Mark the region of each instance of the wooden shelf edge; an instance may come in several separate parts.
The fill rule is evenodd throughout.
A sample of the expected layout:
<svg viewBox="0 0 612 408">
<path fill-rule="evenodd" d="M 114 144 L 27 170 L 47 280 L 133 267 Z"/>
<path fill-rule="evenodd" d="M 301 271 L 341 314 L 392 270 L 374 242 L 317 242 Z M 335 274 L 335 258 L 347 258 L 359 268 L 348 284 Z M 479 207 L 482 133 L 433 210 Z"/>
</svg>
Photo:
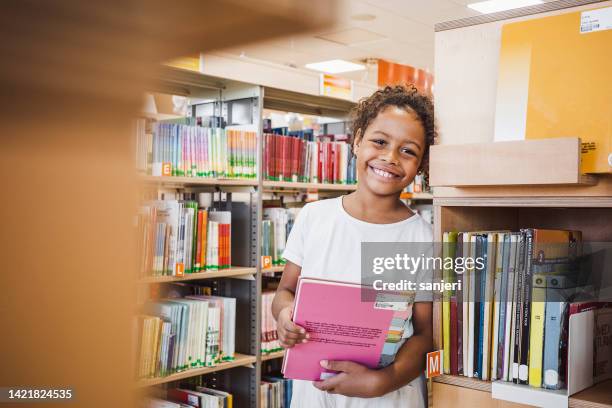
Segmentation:
<svg viewBox="0 0 612 408">
<path fill-rule="evenodd" d="M 283 188 L 301 190 L 323 190 L 334 191 L 352 191 L 356 190 L 357 186 L 356 184 L 336 184 L 314 183 L 291 182 L 279 181 L 271 181 L 267 180 L 263 182 L 264 191 L 267 188 Z"/>
<path fill-rule="evenodd" d="M 612 387 L 612 380 L 606 380 L 597 384 L 569 397 L 568 408 L 612 408 L 612 392 L 609 391 Z M 448 375 L 443 375 L 433 378 L 434 382 L 491 393 L 492 393 L 492 382 L 467 377 Z M 532 389 L 528 386 L 519 386 L 511 384 L 511 386 L 524 387 L 526 389 L 541 392 L 549 392 L 558 395 L 561 391 L 547 390 L 534 388 Z"/>
<path fill-rule="evenodd" d="M 431 193 L 426 192 L 422 193 L 416 193 L 402 192 L 400 195 L 400 199 L 421 200 L 432 200 L 435 196 Z"/>
<path fill-rule="evenodd" d="M 433 377 L 433 381 L 440 383 L 466 388 L 487 392 L 491 392 L 491 381 L 484 381 L 479 379 L 467 377 L 450 375 L 442 375 L 434 378 Z"/>
<path fill-rule="evenodd" d="M 212 367 L 207 367 L 188 370 L 173 374 L 169 376 L 149 379 L 139 380 L 136 385 L 140 388 L 152 386 L 175 381 L 183 379 L 206 374 L 241 366 L 253 364 L 256 362 L 256 357 L 253 356 L 236 353 L 235 360 L 222 363 Z"/>
<path fill-rule="evenodd" d="M 612 197 L 592 197 L 582 196 L 580 197 L 434 197 L 433 204 L 440 206 L 475 206 L 498 207 L 588 207 L 607 208 L 612 207 Z"/>
<path fill-rule="evenodd" d="M 157 283 L 178 282 L 205 279 L 209 279 L 227 277 L 232 277 L 257 273 L 257 269 L 253 267 L 233 267 L 228 269 L 217 271 L 212 271 L 186 274 L 183 276 L 153 276 L 141 278 L 139 282 L 144 284 Z"/>
<path fill-rule="evenodd" d="M 215 178 L 193 177 L 182 177 L 160 176 L 147 176 L 140 176 L 140 180 L 146 183 L 153 183 L 171 185 L 202 186 L 215 186 L 219 185 L 224 186 L 257 186 L 259 182 L 255 179 L 235 179 Z"/>
<path fill-rule="evenodd" d="M 262 354 L 261 357 L 261 361 L 266 361 L 279 358 L 284 358 L 285 352 L 284 350 L 280 351 L 279 351 L 267 354 Z"/>
<path fill-rule="evenodd" d="M 285 265 L 280 265 L 278 266 L 274 266 L 264 269 L 262 269 L 262 273 L 267 272 L 282 272 L 284 269 Z"/>
</svg>

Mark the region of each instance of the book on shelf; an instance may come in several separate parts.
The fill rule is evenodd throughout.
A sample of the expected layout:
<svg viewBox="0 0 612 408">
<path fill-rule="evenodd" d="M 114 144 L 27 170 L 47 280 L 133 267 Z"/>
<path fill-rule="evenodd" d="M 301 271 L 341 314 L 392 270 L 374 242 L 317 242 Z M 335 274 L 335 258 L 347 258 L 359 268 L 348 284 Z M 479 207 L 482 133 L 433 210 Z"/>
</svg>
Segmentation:
<svg viewBox="0 0 612 408">
<path fill-rule="evenodd" d="M 300 278 L 297 285 L 293 322 L 306 329 L 310 337 L 307 343 L 297 344 L 286 351 L 282 371 L 285 377 L 295 379 L 318 380 L 327 378 L 337 373 L 320 367 L 320 360 L 344 360 L 353 361 L 371 368 L 383 367 L 392 363 L 397 352 L 403 343 L 405 326 L 411 315 L 415 292 L 386 292 L 378 291 L 356 284 L 309 278 Z"/>
<path fill-rule="evenodd" d="M 291 404 L 293 382 L 291 379 L 287 379 L 280 376 L 263 376 L 260 387 L 261 407 L 264 408 L 289 408 Z"/>
<path fill-rule="evenodd" d="M 224 361 L 234 360 L 235 351 L 236 299 L 216 296 L 190 296 L 186 298 L 170 298 L 146 303 L 143 307 L 144 314 L 139 317 L 140 346 L 137 378 L 146 378 L 163 377 L 178 372 L 190 369 L 214 366 Z"/>
<path fill-rule="evenodd" d="M 317 141 L 308 139 L 299 135 L 283 135 L 268 133 L 263 136 L 263 163 L 264 179 L 276 181 L 339 184 L 356 184 L 356 174 L 355 165 L 350 146 L 346 140 L 341 141 L 333 140 L 335 135 L 325 135 L 321 137 L 317 137 Z"/>
<path fill-rule="evenodd" d="M 262 229 L 261 256 L 270 256 L 272 260 L 272 265 L 284 265 L 285 261 L 282 257 L 287 240 L 292 227 L 300 208 L 264 207 L 263 212 Z"/>
<path fill-rule="evenodd" d="M 443 256 L 483 259 L 483 269 L 469 268 L 464 272 L 456 272 L 463 282 L 460 290 L 443 292 L 441 316 L 444 354 L 450 354 L 447 373 L 474 377 L 484 380 L 496 380 L 527 384 L 533 388 L 562 389 L 567 387 L 568 353 L 568 322 L 571 315 L 593 311 L 595 315 L 593 378 L 595 382 L 612 377 L 610 334 L 612 314 L 609 302 L 579 301 L 589 290 L 584 279 L 582 234 L 578 231 L 535 229 L 523 229 L 518 232 L 503 231 L 443 233 Z M 443 270 L 444 281 L 452 281 L 449 270 Z"/>
<path fill-rule="evenodd" d="M 136 123 L 135 129 L 136 145 L 136 159 L 137 169 L 146 174 L 156 176 L 171 176 L 217 178 L 256 179 L 256 161 L 257 141 L 256 132 L 181 124 L 157 122 L 149 123 L 143 119 L 139 119 Z"/>
<path fill-rule="evenodd" d="M 272 314 L 272 302 L 276 292 L 272 290 L 263 291 L 262 296 L 262 309 L 261 332 L 261 353 L 265 355 L 274 352 L 283 350 L 278 340 L 276 321 Z"/>
<path fill-rule="evenodd" d="M 143 407 L 146 408 L 191 408 L 194 406 L 178 402 L 169 401 L 164 399 L 156 398 L 146 398 L 143 402 Z"/>
<path fill-rule="evenodd" d="M 232 394 L 218 390 L 205 387 L 196 387 L 196 390 L 193 390 L 181 388 L 172 388 L 167 390 L 167 398 L 172 401 L 191 407 L 204 408 L 208 408 L 233 407 L 233 398 Z"/>
<path fill-rule="evenodd" d="M 139 251 L 141 255 L 140 268 L 141 276 L 177 276 L 209 270 L 218 270 L 231 268 L 231 212 L 200 207 L 196 200 L 178 200 L 171 199 L 149 201 L 141 206 L 138 217 L 139 239 Z"/>
</svg>

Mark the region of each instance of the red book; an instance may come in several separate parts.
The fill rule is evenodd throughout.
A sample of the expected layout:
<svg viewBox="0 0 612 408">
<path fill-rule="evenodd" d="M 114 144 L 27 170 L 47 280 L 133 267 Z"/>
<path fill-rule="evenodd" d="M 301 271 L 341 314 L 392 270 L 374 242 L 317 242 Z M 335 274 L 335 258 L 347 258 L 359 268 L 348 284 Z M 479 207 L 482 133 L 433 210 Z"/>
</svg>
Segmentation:
<svg viewBox="0 0 612 408">
<path fill-rule="evenodd" d="M 179 402 L 190 405 L 194 407 L 203 407 L 201 396 L 203 394 L 192 391 L 183 389 L 169 389 L 167 392 L 168 399 L 175 402 Z"/>
<path fill-rule="evenodd" d="M 457 307 L 457 300 L 455 296 L 451 296 L 450 301 L 450 364 L 450 375 L 458 375 L 458 352 L 459 354 L 458 346 Z"/>
<path fill-rule="evenodd" d="M 334 161 L 334 178 L 333 182 L 335 183 L 340 181 L 340 174 L 341 156 L 342 148 L 340 144 L 338 142 L 334 143 L 335 150 Z"/>
<path fill-rule="evenodd" d="M 291 137 L 287 136 L 283 136 L 283 153 L 282 157 L 284 166 L 283 167 L 283 178 L 286 182 L 291 180 Z"/>
<path fill-rule="evenodd" d="M 275 171 L 274 175 L 275 179 L 280 180 L 282 175 L 282 136 L 278 135 L 274 136 L 275 142 Z"/>
<path fill-rule="evenodd" d="M 291 156 L 292 160 L 292 170 L 291 175 L 293 181 L 298 181 L 299 168 L 300 146 L 300 139 L 296 137 L 292 137 L 291 139 L 292 152 Z"/>
<path fill-rule="evenodd" d="M 323 168 L 324 156 L 323 158 L 324 144 L 321 142 L 317 142 L 318 155 L 317 168 L 317 175 L 318 181 L 319 183 L 323 183 Z"/>
<path fill-rule="evenodd" d="M 330 141 L 326 146 L 327 158 L 326 156 L 327 164 L 327 183 L 333 183 L 333 145 Z"/>
</svg>

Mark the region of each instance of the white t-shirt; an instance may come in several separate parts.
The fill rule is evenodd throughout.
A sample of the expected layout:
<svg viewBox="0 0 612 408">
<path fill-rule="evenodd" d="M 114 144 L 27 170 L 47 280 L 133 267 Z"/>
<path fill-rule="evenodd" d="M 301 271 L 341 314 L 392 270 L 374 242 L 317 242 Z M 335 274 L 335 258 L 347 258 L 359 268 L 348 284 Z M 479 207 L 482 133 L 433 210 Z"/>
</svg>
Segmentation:
<svg viewBox="0 0 612 408">
<path fill-rule="evenodd" d="M 389 224 L 374 224 L 359 220 L 348 214 L 342 205 L 342 197 L 317 201 L 305 205 L 298 215 L 287 242 L 283 257 L 301 267 L 301 276 L 357 283 L 361 283 L 361 242 L 403 242 L 426 243 L 433 242 L 432 226 L 417 214 L 405 220 Z M 422 297 L 417 293 L 417 301 L 432 300 Z"/>
<path fill-rule="evenodd" d="M 342 197 L 331 199 L 321 200 L 305 205 L 298 215 L 289 236 L 283 256 L 287 260 L 301 267 L 301 276 L 357 283 L 361 283 L 361 242 L 407 242 L 428 243 L 433 241 L 432 226 L 417 214 L 405 220 L 389 224 L 374 224 L 356 219 L 346 212 L 342 203 Z M 296 381 L 294 387 L 294 398 L 297 400 L 292 402 L 292 407 L 296 407 L 303 398 L 335 398 L 344 402 L 340 406 L 363 406 L 355 403 L 358 399 L 351 399 L 338 395 L 319 395 L 319 391 L 311 385 L 306 385 L 301 381 Z M 405 404 L 406 395 L 411 386 L 409 385 L 376 400 L 380 402 L 403 400 Z M 431 301 L 431 294 L 417 291 L 415 301 Z M 409 320 L 405 329 L 402 343 L 413 334 L 412 322 Z M 420 395 L 423 390 L 414 391 L 422 402 Z M 420 403 L 410 403 L 406 406 L 420 406 Z M 395 406 L 382 403 L 374 406 Z M 417 378 L 416 382 L 422 385 L 422 379 Z M 366 400 L 374 404 L 372 399 Z M 407 398 L 413 400 L 417 397 Z M 349 399 L 352 403 L 348 404 Z"/>
</svg>

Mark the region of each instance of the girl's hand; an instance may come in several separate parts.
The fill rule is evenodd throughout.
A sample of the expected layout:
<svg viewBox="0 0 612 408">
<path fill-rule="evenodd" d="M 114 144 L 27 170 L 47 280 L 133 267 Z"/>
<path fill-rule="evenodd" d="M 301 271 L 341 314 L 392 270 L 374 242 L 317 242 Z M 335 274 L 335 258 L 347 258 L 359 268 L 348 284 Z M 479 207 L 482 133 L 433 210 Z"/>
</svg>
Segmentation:
<svg viewBox="0 0 612 408">
<path fill-rule="evenodd" d="M 380 396 L 384 394 L 382 385 L 384 381 L 383 375 L 380 371 L 371 369 L 363 365 L 349 361 L 329 361 L 323 360 L 320 365 L 327 369 L 335 371 L 340 371 L 340 373 L 323 381 L 316 381 L 312 384 L 320 390 L 333 394 L 340 394 L 351 397 L 371 398 Z"/>
<path fill-rule="evenodd" d="M 280 344 L 283 348 L 287 349 L 292 347 L 297 344 L 307 342 L 308 336 L 305 329 L 293 323 L 291 319 L 293 312 L 293 307 L 285 307 L 279 313 L 277 321 L 277 331 Z"/>
</svg>

